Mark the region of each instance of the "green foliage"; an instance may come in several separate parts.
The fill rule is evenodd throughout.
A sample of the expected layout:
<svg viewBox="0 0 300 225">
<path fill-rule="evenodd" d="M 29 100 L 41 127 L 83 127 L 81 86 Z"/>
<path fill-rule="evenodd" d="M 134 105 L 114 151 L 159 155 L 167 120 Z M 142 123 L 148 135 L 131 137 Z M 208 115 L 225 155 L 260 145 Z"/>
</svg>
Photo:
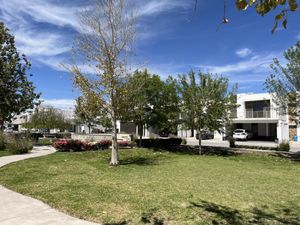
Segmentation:
<svg viewBox="0 0 300 225">
<path fill-rule="evenodd" d="M 32 108 L 39 103 L 37 100 L 41 94 L 35 94 L 35 88 L 32 82 L 29 81 L 26 74 L 29 69 L 30 71 L 31 64 L 27 59 L 25 55 L 20 55 L 15 46 L 14 36 L 9 33 L 9 31 L 1 21 L 0 23 L 0 73 L 1 77 L 0 82 L 0 129 L 3 129 L 3 125 L 5 121 L 9 121 L 16 114 L 18 114 L 30 108 Z"/>
<path fill-rule="evenodd" d="M 101 100 L 97 94 L 93 92 L 89 92 L 88 94 L 81 96 L 76 99 L 76 105 L 75 112 L 77 123 L 85 124 L 89 125 L 89 130 L 93 125 L 98 124 L 102 125 L 103 127 L 110 128 L 112 127 L 111 119 L 107 117 L 108 112 L 103 107 L 102 109 L 103 104 Z"/>
<path fill-rule="evenodd" d="M 282 21 L 282 24 L 285 29 L 287 28 L 287 13 L 290 12 L 294 12 L 298 10 L 298 5 L 297 0 L 259 0 L 261 1 L 253 0 L 236 0 L 236 5 L 239 11 L 240 10 L 245 10 L 250 6 L 251 8 L 251 6 L 255 7 L 256 12 L 260 15 L 263 16 L 273 10 L 275 10 L 279 7 L 283 8 L 280 12 L 280 13 L 275 16 L 275 24 L 272 30 L 273 34 L 277 28 L 280 21 Z"/>
<path fill-rule="evenodd" d="M 0 151 L 5 150 L 6 146 L 6 137 L 3 132 L 0 131 Z"/>
<path fill-rule="evenodd" d="M 159 138 L 155 139 L 142 139 L 141 144 L 142 147 L 149 148 L 169 148 L 173 146 L 177 146 L 181 144 L 182 143 L 182 139 L 180 138 L 168 138 L 164 139 Z M 139 142 L 139 140 L 135 140 L 137 141 L 138 144 Z"/>
<path fill-rule="evenodd" d="M 128 82 L 128 89 L 132 90 L 133 92 L 132 96 L 131 96 L 126 119 L 135 122 L 140 128 L 145 125 L 150 126 L 155 129 L 159 130 L 162 134 L 163 133 L 167 134 L 176 132 L 178 123 L 179 113 L 178 105 L 179 99 L 177 92 L 176 84 L 175 80 L 169 77 L 165 82 L 161 80 L 159 76 L 150 74 L 147 70 L 142 71 L 135 71 L 135 72 Z"/>
<path fill-rule="evenodd" d="M 71 123 L 65 117 L 62 112 L 52 107 L 47 107 L 49 108 L 37 108 L 30 119 L 29 123 L 24 124 L 24 127 L 32 129 L 59 129 L 63 131 L 70 128 L 71 127 Z"/>
<path fill-rule="evenodd" d="M 28 138 L 23 138 L 15 136 L 12 136 L 8 139 L 7 146 L 8 151 L 12 154 L 25 154 L 32 150 L 33 146 L 32 141 Z"/>
<path fill-rule="evenodd" d="M 231 111 L 236 107 L 235 94 L 236 89 L 229 90 L 229 79 L 219 76 L 214 76 L 209 73 L 205 74 L 199 71 L 198 76 L 198 80 L 193 71 L 192 71 L 187 75 L 180 75 L 179 77 L 178 86 L 181 97 L 181 117 L 183 125 L 188 128 L 195 128 L 199 134 L 203 130 L 222 130 L 231 120 Z M 201 138 L 199 138 L 199 152 L 201 152 Z"/>
<path fill-rule="evenodd" d="M 291 119 L 298 123 L 300 114 L 299 110 L 300 108 L 300 43 L 299 40 L 296 44 L 284 52 L 284 57 L 288 63 L 284 66 L 282 65 L 276 57 L 271 67 L 273 72 L 267 79 L 265 83 L 266 88 L 272 95 L 273 93 L 277 104 L 282 107 L 284 112 L 288 109 L 291 116 Z"/>
<path fill-rule="evenodd" d="M 278 147 L 278 151 L 289 151 L 290 150 L 290 146 L 289 142 L 284 142 L 280 143 Z"/>
</svg>

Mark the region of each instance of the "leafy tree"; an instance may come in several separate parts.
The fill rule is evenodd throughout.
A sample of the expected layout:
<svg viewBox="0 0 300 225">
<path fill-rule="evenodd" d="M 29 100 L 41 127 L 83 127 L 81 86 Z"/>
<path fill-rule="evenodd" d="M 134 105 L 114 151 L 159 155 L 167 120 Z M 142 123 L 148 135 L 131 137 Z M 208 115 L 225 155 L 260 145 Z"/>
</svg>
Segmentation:
<svg viewBox="0 0 300 225">
<path fill-rule="evenodd" d="M 204 129 L 211 130 L 220 130 L 224 128 L 226 124 L 230 122 L 232 118 L 232 110 L 236 107 L 235 94 L 236 87 L 229 91 L 229 80 L 226 78 L 218 76 L 214 76 L 209 73 L 205 74 L 199 71 L 198 76 L 198 81 L 194 72 L 192 71 L 187 75 L 179 75 L 178 82 L 179 91 L 181 96 L 181 107 L 182 111 L 180 116 L 184 117 L 183 122 L 187 127 L 192 128 L 191 123 L 187 120 L 193 120 L 193 125 L 199 134 L 199 154 L 202 154 L 201 139 L 201 133 Z"/>
<path fill-rule="evenodd" d="M 280 11 L 280 13 L 275 16 L 275 24 L 272 30 L 272 34 L 277 29 L 278 25 L 279 22 L 282 21 L 282 24 L 285 29 L 287 28 L 287 13 L 290 12 L 294 12 L 298 10 L 298 5 L 297 0 L 259 0 L 261 1 L 253 0 L 236 0 L 236 5 L 239 11 L 240 10 L 245 10 L 249 7 L 253 6 L 258 14 L 262 16 L 263 16 L 273 10 L 276 10 L 278 7 L 285 8 Z"/>
<path fill-rule="evenodd" d="M 84 72 L 75 64 L 69 68 L 73 75 L 75 86 L 78 87 L 84 96 L 88 96 L 91 92 L 98 96 L 101 107 L 108 111 L 112 126 L 112 149 L 110 165 L 118 165 L 117 128 L 116 122 L 120 111 L 122 112 L 118 103 L 118 97 L 128 94 L 127 90 L 119 88 L 123 84 L 127 77 L 126 68 L 126 59 L 128 54 L 131 50 L 131 46 L 134 38 L 135 19 L 124 4 L 124 0 L 106 0 L 104 1 L 94 1 L 94 5 L 81 14 L 81 24 L 84 31 L 74 46 L 81 63 L 84 58 L 86 64 L 91 66 L 94 72 L 93 75 Z"/>
<path fill-rule="evenodd" d="M 27 59 L 25 55 L 20 55 L 15 46 L 14 36 L 10 34 L 8 29 L 5 27 L 4 23 L 0 22 L 0 89 L 0 130 L 2 130 L 4 122 L 11 120 L 13 116 L 33 107 L 39 103 L 38 99 L 41 95 L 35 93 L 35 88 L 32 82 L 28 81 L 26 73 L 30 70 L 31 64 Z"/>
<path fill-rule="evenodd" d="M 282 21 L 282 24 L 285 29 L 287 28 L 287 16 L 289 12 L 295 12 L 299 10 L 297 0 L 243 0 L 235 0 L 235 2 L 236 6 L 239 11 L 244 10 L 246 10 L 251 7 L 255 7 L 256 13 L 262 16 L 263 16 L 267 14 L 272 11 L 276 10 L 281 7 L 281 11 L 275 16 L 275 24 L 272 30 L 273 34 L 277 28 L 280 21 Z M 229 21 L 227 17 L 226 16 L 226 0 L 224 0 L 224 14 L 222 23 L 226 25 Z M 194 12 L 195 14 L 197 8 L 198 2 L 198 0 L 195 0 L 195 3 Z"/>
<path fill-rule="evenodd" d="M 283 107 L 283 113 L 288 107 L 289 113 L 292 117 L 291 117 L 294 121 L 298 123 L 300 114 L 299 109 L 300 111 L 300 44 L 299 40 L 296 44 L 284 52 L 284 58 L 286 59 L 287 63 L 284 67 L 276 57 L 271 65 L 273 72 L 267 79 L 265 83 L 265 86 L 268 91 L 274 95 L 276 101 L 279 106 Z"/>
<path fill-rule="evenodd" d="M 59 129 L 63 131 L 70 128 L 71 126 L 71 122 L 67 120 L 62 112 L 52 107 L 43 108 L 39 107 L 40 108 L 36 108 L 32 116 L 31 117 L 29 122 L 24 125 L 26 128 L 33 129 L 48 129 L 46 130 L 55 129 Z"/>
<path fill-rule="evenodd" d="M 96 124 L 100 123 L 100 117 L 106 113 L 101 111 L 104 111 L 101 107 L 102 104 L 99 102 L 99 98 L 91 93 L 89 96 L 81 96 L 76 99 L 75 114 L 77 121 L 78 122 L 83 123 L 88 125 L 89 129 L 89 134 L 91 131 L 91 127 Z"/>
<path fill-rule="evenodd" d="M 176 83 L 170 76 L 165 82 L 161 80 L 159 76 L 150 74 L 147 70 L 142 71 L 135 71 L 135 72 L 128 82 L 128 89 L 133 90 L 129 107 L 128 106 L 129 112 L 126 114 L 128 115 L 126 119 L 134 122 L 139 128 L 140 142 L 142 138 L 142 130 L 143 126 L 146 126 L 154 128 L 162 133 L 173 133 L 177 131 L 178 120 L 179 116 L 178 103 L 178 97 L 177 92 Z"/>
</svg>

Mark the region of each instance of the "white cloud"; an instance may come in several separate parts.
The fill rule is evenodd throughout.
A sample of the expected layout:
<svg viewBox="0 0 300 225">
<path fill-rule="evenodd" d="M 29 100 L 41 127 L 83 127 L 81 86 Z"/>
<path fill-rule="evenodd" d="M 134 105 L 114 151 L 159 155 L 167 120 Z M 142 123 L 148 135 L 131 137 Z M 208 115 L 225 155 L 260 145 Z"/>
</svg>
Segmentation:
<svg viewBox="0 0 300 225">
<path fill-rule="evenodd" d="M 78 20 L 76 14 L 83 8 L 79 7 L 72 7 L 65 5 L 55 3 L 51 3 L 51 1 L 37 0 L 21 0 L 23 1 L 15 0 L 0 0 L 1 10 L 0 12 L 7 18 L 11 18 L 12 19 L 16 18 L 20 20 L 20 17 L 24 19 L 27 17 L 31 17 L 34 21 L 52 24 L 56 26 L 68 26 L 78 30 L 80 29 Z"/>
<path fill-rule="evenodd" d="M 141 16 L 148 16 L 157 14 L 162 12 L 169 11 L 176 8 L 185 8 L 191 5 L 191 4 L 185 1 L 177 0 L 151 0 L 153 1 L 148 1 L 146 4 L 143 2 L 139 5 L 138 10 L 138 15 Z"/>
<path fill-rule="evenodd" d="M 275 57 L 278 57 L 279 54 L 271 53 L 269 54 L 255 55 L 248 60 L 244 60 L 236 63 L 223 65 L 222 66 L 206 65 L 196 65 L 196 67 L 201 68 L 209 72 L 213 73 L 229 75 L 234 73 L 238 73 L 250 71 L 255 72 L 260 72 L 267 71 L 270 65 Z"/>
<path fill-rule="evenodd" d="M 61 35 L 53 33 L 35 33 L 34 31 L 26 30 L 22 30 L 17 30 L 15 33 L 16 38 L 15 39 L 17 44 L 20 51 L 20 52 L 24 53 L 29 56 L 35 56 L 39 57 L 46 56 L 54 56 L 62 54 L 68 52 L 71 48 L 72 47 L 65 43 L 65 41 Z"/>
<path fill-rule="evenodd" d="M 43 99 L 42 105 L 45 106 L 51 106 L 55 108 L 63 109 L 67 110 L 65 109 L 74 109 L 75 107 L 76 101 L 73 99 Z"/>
<path fill-rule="evenodd" d="M 252 55 L 252 53 L 253 53 L 251 49 L 247 48 L 241 48 L 243 49 L 239 49 L 235 52 L 237 56 L 242 57 L 240 58 L 246 57 L 250 55 Z"/>
</svg>

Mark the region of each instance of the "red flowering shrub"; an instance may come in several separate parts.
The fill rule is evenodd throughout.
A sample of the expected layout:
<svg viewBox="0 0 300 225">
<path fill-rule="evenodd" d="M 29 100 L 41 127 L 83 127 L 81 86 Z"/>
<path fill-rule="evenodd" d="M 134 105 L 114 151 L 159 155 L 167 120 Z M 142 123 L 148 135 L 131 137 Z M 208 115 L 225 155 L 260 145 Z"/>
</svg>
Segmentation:
<svg viewBox="0 0 300 225">
<path fill-rule="evenodd" d="M 69 151 L 69 149 L 70 149 L 68 140 L 64 139 L 63 139 L 53 142 L 52 146 L 59 151 Z"/>
<path fill-rule="evenodd" d="M 87 141 L 83 141 L 67 139 L 60 139 L 60 140 L 53 142 L 52 146 L 59 151 L 75 151 L 73 152 L 83 151 L 100 150 L 107 149 L 112 145 L 112 141 L 110 140 L 103 140 L 96 143 L 91 143 Z M 127 141 L 118 141 L 118 146 L 121 147 L 126 147 L 131 146 L 131 142 Z"/>
</svg>

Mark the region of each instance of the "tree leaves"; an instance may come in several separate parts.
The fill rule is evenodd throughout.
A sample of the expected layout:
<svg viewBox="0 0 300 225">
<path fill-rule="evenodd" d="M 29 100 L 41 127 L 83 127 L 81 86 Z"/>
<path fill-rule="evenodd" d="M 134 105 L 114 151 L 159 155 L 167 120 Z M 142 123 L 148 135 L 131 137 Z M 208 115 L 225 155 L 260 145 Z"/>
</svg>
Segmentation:
<svg viewBox="0 0 300 225">
<path fill-rule="evenodd" d="M 26 72 L 30 69 L 31 64 L 27 59 L 25 55 L 20 55 L 15 46 L 14 36 L 10 34 L 8 29 L 6 28 L 4 24 L 0 22 L 0 90 L 0 130 L 2 127 L 4 122 L 9 120 L 16 114 L 23 112 L 28 109 L 32 108 L 39 103 L 38 99 L 41 95 L 35 93 L 35 88 L 32 82 L 28 81 Z"/>
</svg>

